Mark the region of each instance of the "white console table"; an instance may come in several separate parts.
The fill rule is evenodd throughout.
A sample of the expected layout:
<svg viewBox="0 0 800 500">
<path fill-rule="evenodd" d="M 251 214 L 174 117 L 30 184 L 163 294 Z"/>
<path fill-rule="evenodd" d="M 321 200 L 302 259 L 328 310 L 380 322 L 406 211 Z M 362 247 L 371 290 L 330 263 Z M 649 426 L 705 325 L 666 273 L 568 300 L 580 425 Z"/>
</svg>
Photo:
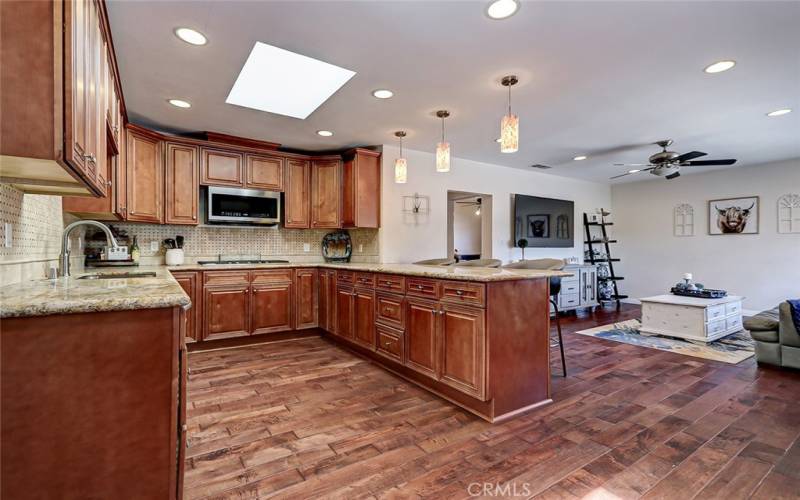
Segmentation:
<svg viewBox="0 0 800 500">
<path fill-rule="evenodd" d="M 715 299 L 706 299 L 668 294 L 657 296 L 642 298 L 642 324 L 640 332 L 646 335 L 659 335 L 675 337 L 697 342 L 708 343 L 725 336 L 742 330 L 742 296 L 731 296 Z"/>
</svg>

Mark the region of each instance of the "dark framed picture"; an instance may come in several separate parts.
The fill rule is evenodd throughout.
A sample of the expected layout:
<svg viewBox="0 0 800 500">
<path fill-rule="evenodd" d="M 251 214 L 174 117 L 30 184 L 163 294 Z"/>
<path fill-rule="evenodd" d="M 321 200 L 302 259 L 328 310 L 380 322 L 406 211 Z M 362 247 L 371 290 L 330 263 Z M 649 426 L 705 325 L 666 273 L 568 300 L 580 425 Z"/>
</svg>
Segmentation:
<svg viewBox="0 0 800 500">
<path fill-rule="evenodd" d="M 550 214 L 532 214 L 527 216 L 527 236 L 530 238 L 550 238 Z"/>
<path fill-rule="evenodd" d="M 709 235 L 759 234 L 759 196 L 754 196 L 713 200 L 708 201 L 709 217 Z"/>
</svg>

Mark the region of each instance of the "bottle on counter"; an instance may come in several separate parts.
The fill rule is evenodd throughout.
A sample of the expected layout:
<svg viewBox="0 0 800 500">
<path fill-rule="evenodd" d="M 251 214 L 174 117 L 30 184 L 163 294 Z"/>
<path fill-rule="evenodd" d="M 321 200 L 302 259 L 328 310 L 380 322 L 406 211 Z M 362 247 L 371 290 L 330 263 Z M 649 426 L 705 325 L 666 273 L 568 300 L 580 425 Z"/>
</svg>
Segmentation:
<svg viewBox="0 0 800 500">
<path fill-rule="evenodd" d="M 136 263 L 138 263 L 140 258 L 140 250 L 138 244 L 137 238 L 135 235 L 131 246 L 130 251 L 131 260 Z"/>
</svg>

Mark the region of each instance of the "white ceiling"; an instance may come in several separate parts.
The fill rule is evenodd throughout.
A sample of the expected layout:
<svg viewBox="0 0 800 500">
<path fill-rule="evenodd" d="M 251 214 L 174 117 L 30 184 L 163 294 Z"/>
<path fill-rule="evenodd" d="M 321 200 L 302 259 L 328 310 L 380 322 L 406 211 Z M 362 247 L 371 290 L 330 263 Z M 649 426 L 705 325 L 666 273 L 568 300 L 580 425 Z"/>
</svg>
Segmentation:
<svg viewBox="0 0 800 500">
<path fill-rule="evenodd" d="M 601 181 L 626 170 L 612 163 L 640 163 L 657 150 L 650 142 L 672 137 L 675 151 L 708 151 L 708 158 L 739 158 L 738 166 L 800 157 L 800 2 L 735 1 L 727 2 L 524 2 L 516 16 L 498 22 L 484 16 L 485 2 L 315 1 L 109 1 L 108 8 L 129 116 L 133 121 L 173 131 L 213 131 L 278 142 L 295 149 L 320 150 L 395 142 L 394 130 L 408 130 L 407 148 L 433 151 L 441 130 L 434 111 L 448 108 L 447 133 L 455 157 L 526 169 L 536 162 L 554 167 L 549 173 Z M 356 71 L 356 76 L 304 121 L 225 104 L 225 99 L 256 40 Z M 517 74 L 521 82 L 513 89 L 512 106 L 520 118 L 520 151 L 514 154 L 501 154 L 496 140 L 507 94 L 498 81 L 505 74 Z M 192 47 L 173 36 L 174 27 L 195 27 L 209 38 L 207 46 Z M 738 66 L 727 72 L 708 76 L 702 68 L 720 59 L 735 59 Z M 377 87 L 394 90 L 395 98 L 380 101 L 370 95 Z M 167 98 L 189 99 L 192 109 L 178 109 L 166 103 Z M 789 106 L 795 112 L 775 119 L 764 113 Z M 336 132 L 330 139 L 315 135 L 319 128 Z M 577 162 L 570 158 L 583 153 L 591 158 Z M 653 177 L 627 176 L 622 181 Z"/>
</svg>

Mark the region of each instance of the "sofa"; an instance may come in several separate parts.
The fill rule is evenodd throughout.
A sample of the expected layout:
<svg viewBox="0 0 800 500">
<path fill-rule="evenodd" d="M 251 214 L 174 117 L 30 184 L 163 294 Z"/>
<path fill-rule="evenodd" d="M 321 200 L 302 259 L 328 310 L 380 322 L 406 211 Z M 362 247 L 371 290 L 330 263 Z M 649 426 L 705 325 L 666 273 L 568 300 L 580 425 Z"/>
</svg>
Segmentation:
<svg viewBox="0 0 800 500">
<path fill-rule="evenodd" d="M 800 369 L 800 335 L 795 327 L 789 302 L 783 302 L 775 309 L 762 312 L 745 320 L 743 327 L 748 330 L 755 341 L 755 349 L 757 362 L 778 366 L 795 368 Z"/>
</svg>

